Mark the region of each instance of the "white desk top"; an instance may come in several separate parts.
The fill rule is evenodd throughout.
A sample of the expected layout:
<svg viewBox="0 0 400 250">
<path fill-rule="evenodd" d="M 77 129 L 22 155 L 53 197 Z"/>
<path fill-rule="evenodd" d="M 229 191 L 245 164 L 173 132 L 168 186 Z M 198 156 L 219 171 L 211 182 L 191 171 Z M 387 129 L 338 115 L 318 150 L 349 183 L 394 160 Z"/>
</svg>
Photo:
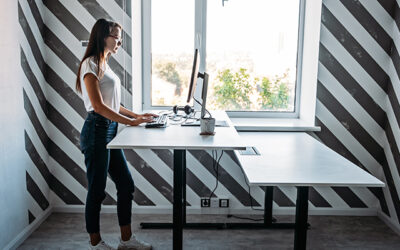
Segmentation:
<svg viewBox="0 0 400 250">
<path fill-rule="evenodd" d="M 124 128 L 107 146 L 107 148 L 144 149 L 214 149 L 225 150 L 240 149 L 244 149 L 247 145 L 244 144 L 233 126 L 225 112 L 213 112 L 213 117 L 219 120 L 227 120 L 231 127 L 215 127 L 215 135 L 209 136 L 199 135 L 200 131 L 200 127 L 183 127 L 179 125 L 170 125 L 165 128 L 145 128 L 144 126 L 128 127 Z"/>
<path fill-rule="evenodd" d="M 240 155 L 238 151 L 235 151 L 250 184 L 262 185 L 313 186 L 358 186 L 381 187 L 385 184 L 315 139 L 303 132 L 240 132 L 239 134 L 245 144 L 254 145 L 261 155 Z"/>
</svg>

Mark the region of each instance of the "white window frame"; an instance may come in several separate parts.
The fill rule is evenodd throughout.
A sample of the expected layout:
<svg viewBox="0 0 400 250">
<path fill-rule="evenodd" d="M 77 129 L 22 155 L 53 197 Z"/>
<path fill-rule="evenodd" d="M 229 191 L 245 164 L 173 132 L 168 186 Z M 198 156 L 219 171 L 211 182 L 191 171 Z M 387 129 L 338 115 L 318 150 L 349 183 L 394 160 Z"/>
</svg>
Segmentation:
<svg viewBox="0 0 400 250">
<path fill-rule="evenodd" d="M 302 68 L 303 46 L 304 28 L 305 8 L 305 4 L 306 0 L 299 0 L 299 17 L 298 24 L 299 26 L 298 33 L 297 56 L 296 61 L 296 78 L 295 93 L 294 110 L 293 112 L 285 111 L 250 111 L 226 111 L 229 117 L 236 118 L 299 118 L 300 108 L 301 82 Z"/>
<path fill-rule="evenodd" d="M 253 111 L 227 111 L 228 115 L 238 121 L 242 118 L 247 120 L 248 118 L 255 119 L 261 118 L 266 122 L 269 118 L 294 119 L 302 120 L 310 126 L 314 126 L 315 115 L 316 93 L 319 44 L 320 25 L 321 15 L 322 0 L 300 0 L 300 5 L 298 45 L 295 108 L 295 112 Z M 171 107 L 165 106 L 151 106 L 151 0 L 133 0 L 132 9 L 132 14 L 137 14 L 133 19 L 133 29 L 137 29 L 140 27 L 139 31 L 133 33 L 136 38 L 140 38 L 140 45 L 133 46 L 134 50 L 133 64 L 133 72 L 141 72 L 141 76 L 133 79 L 134 103 L 134 110 L 164 110 Z M 201 57 L 200 60 L 200 70 L 203 71 L 206 67 L 206 40 L 207 0 L 195 0 L 195 9 L 201 11 L 195 11 L 195 32 L 194 47 L 199 49 Z M 195 96 L 200 95 L 196 90 Z"/>
</svg>

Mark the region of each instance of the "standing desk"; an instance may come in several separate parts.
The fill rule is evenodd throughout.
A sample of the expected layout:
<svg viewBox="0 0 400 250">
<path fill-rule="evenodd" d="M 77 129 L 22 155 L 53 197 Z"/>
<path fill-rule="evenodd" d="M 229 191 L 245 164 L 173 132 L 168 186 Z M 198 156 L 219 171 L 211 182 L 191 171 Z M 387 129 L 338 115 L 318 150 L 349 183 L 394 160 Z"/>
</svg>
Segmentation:
<svg viewBox="0 0 400 250">
<path fill-rule="evenodd" d="M 165 128 L 153 128 L 147 129 L 143 126 L 129 127 L 124 128 L 106 147 L 110 149 L 173 149 L 173 160 L 174 164 L 173 183 L 173 224 L 167 223 L 153 223 L 153 226 L 160 228 L 173 228 L 173 249 L 178 250 L 182 249 L 183 231 L 184 227 L 190 226 L 186 221 L 186 150 L 236 150 L 234 149 L 243 150 L 247 147 L 242 141 L 225 112 L 220 112 L 213 115 L 216 119 L 228 121 L 229 127 L 215 127 L 215 136 L 200 136 L 200 127 L 182 127 L 179 125 L 172 125 Z"/>
<path fill-rule="evenodd" d="M 239 134 L 245 144 L 254 146 L 260 154 L 258 155 L 242 155 L 235 151 L 247 179 L 250 185 L 267 186 L 266 192 L 264 214 L 264 224 L 279 227 L 278 225 L 283 223 L 272 223 L 272 216 L 273 186 L 293 186 L 297 187 L 294 247 L 296 249 L 306 249 L 308 206 L 308 194 L 310 186 L 327 186 L 364 187 L 383 187 L 384 183 L 310 136 L 303 132 L 241 132 Z"/>
</svg>

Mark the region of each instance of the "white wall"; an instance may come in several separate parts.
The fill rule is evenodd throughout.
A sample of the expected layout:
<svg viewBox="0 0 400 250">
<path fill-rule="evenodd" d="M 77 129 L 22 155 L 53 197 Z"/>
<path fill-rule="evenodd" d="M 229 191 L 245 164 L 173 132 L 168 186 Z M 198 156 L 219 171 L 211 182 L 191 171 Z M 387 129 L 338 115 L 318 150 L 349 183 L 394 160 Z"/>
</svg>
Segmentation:
<svg viewBox="0 0 400 250">
<path fill-rule="evenodd" d="M 2 0 L 0 11 L 0 35 L 1 33 L 0 46 L 1 55 L 0 64 L 0 212 L 0 249 L 14 248 L 30 234 L 40 223 L 44 216 L 50 209 L 42 211 L 29 194 L 27 190 L 26 177 L 28 172 L 31 176 L 36 174 L 32 171 L 34 164 L 26 152 L 24 133 L 29 123 L 28 117 L 24 108 L 23 88 L 26 84 L 27 80 L 21 68 L 20 49 L 21 28 L 19 23 L 18 14 L 18 1 L 12 0 Z M 35 220 L 29 221 L 28 211 L 34 214 Z M 43 190 L 46 197 L 49 190 Z"/>
<path fill-rule="evenodd" d="M 24 149 L 24 124 L 26 121 L 26 116 L 24 110 L 22 92 L 22 78 L 20 66 L 19 39 L 18 10 L 17 6 L 18 2 L 14 0 L 2 0 L 0 11 L 0 34 L 2 34 L 0 41 L 1 60 L 0 61 L 0 136 L 0 212 L 0 250 L 28 225 L 27 202 L 26 195 L 25 170 L 29 162 Z"/>
</svg>

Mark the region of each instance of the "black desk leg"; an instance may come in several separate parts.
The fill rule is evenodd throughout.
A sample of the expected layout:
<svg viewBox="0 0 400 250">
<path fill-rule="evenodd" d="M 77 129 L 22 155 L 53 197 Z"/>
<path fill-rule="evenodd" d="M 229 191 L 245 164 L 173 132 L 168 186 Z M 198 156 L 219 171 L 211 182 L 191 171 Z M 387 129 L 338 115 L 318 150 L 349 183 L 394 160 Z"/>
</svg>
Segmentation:
<svg viewBox="0 0 400 250">
<path fill-rule="evenodd" d="M 186 150 L 174 150 L 174 177 L 173 181 L 174 189 L 173 187 L 174 192 L 173 199 L 174 200 L 173 207 L 173 250 L 182 250 L 183 238 L 183 197 L 182 190 L 183 192 L 182 183 L 183 176 L 182 174 L 183 166 L 185 162 L 185 156 Z"/>
<path fill-rule="evenodd" d="M 309 187 L 297 187 L 296 213 L 295 224 L 294 250 L 305 250 L 306 248 L 307 233 L 308 223 L 307 224 L 308 216 L 308 201 Z"/>
<path fill-rule="evenodd" d="M 265 191 L 264 206 L 264 225 L 272 225 L 273 219 L 272 215 L 273 199 L 273 186 L 267 186 Z"/>
<path fill-rule="evenodd" d="M 183 204 L 183 220 L 182 222 L 185 227 L 186 223 L 186 188 L 186 151 L 184 151 L 183 159 L 182 170 L 182 186 Z"/>
</svg>

